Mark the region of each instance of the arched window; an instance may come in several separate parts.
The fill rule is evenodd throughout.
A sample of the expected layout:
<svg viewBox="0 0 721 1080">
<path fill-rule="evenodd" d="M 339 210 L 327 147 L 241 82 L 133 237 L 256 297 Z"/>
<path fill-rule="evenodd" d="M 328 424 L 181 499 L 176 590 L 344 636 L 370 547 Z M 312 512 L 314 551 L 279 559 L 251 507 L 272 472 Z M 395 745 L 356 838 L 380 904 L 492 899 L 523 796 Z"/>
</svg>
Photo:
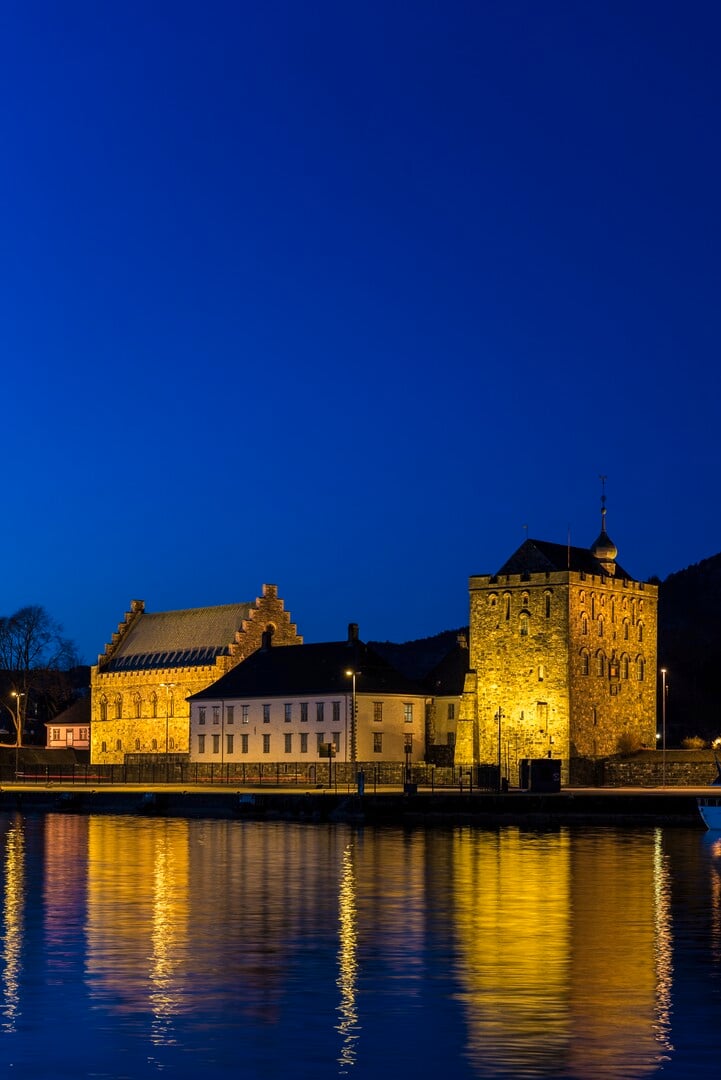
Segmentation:
<svg viewBox="0 0 721 1080">
<path fill-rule="evenodd" d="M 645 675 L 645 662 L 642 656 L 637 659 L 637 669 L 638 681 L 644 681 Z"/>
<path fill-rule="evenodd" d="M 624 680 L 629 678 L 629 658 L 627 654 L 623 654 L 621 658 L 621 676 Z"/>
<path fill-rule="evenodd" d="M 629 622 L 627 618 L 624 618 L 623 623 L 623 640 L 629 640 Z"/>
<path fill-rule="evenodd" d="M 152 718 L 157 718 L 158 712 L 158 698 L 157 694 L 154 690 L 151 695 L 150 701 L 151 709 L 151 714 Z"/>
<path fill-rule="evenodd" d="M 527 613 L 523 612 L 520 617 L 520 635 L 524 637 L 528 636 L 529 630 L 529 617 Z"/>
<path fill-rule="evenodd" d="M 580 655 L 581 657 L 581 674 L 585 676 L 589 676 L 589 655 L 586 650 L 582 650 Z"/>
<path fill-rule="evenodd" d="M 585 590 L 581 590 L 579 596 L 579 602 L 582 606 L 583 605 L 585 604 L 586 596 Z"/>
<path fill-rule="evenodd" d="M 599 652 L 596 657 L 597 665 L 597 674 L 599 677 L 603 677 L 605 673 L 605 657 L 603 653 Z"/>
<path fill-rule="evenodd" d="M 104 694 L 100 700 L 100 720 L 105 722 L 108 718 L 108 701 Z"/>
<path fill-rule="evenodd" d="M 581 632 L 584 636 L 588 635 L 588 618 L 587 614 L 583 611 L 581 622 Z"/>
<path fill-rule="evenodd" d="M 598 620 L 598 635 L 601 639 L 604 635 L 604 619 L 602 615 Z"/>
<path fill-rule="evenodd" d="M 135 749 L 136 751 L 140 751 L 141 747 L 141 742 L 139 738 L 136 738 L 135 743 Z"/>
<path fill-rule="evenodd" d="M 122 695 L 117 694 L 114 701 L 115 707 L 115 719 L 122 719 Z"/>
<path fill-rule="evenodd" d="M 496 608 L 497 604 L 498 598 L 497 594 L 493 593 L 489 597 L 489 606 L 492 608 Z"/>
<path fill-rule="evenodd" d="M 643 641 L 644 625 L 641 621 L 638 624 L 638 641 L 641 642 Z"/>
<path fill-rule="evenodd" d="M 551 593 L 547 590 L 544 595 L 544 608 L 545 618 L 550 618 L 551 612 Z"/>
<path fill-rule="evenodd" d="M 139 719 L 141 716 L 142 702 L 141 695 L 136 692 L 133 697 L 134 712 L 135 718 Z"/>
<path fill-rule="evenodd" d="M 174 717 L 174 695 L 171 691 L 168 698 L 168 717 Z"/>
<path fill-rule="evenodd" d="M 529 608 L 529 592 L 523 592 L 522 597 L 522 608 Z"/>
<path fill-rule="evenodd" d="M 173 750 L 174 748 L 175 750 L 175 742 L 173 737 L 171 736 L 169 739 L 169 749 Z"/>
<path fill-rule="evenodd" d="M 115 746 L 116 751 L 122 751 L 122 741 L 118 738 L 116 741 L 116 748 Z"/>
<path fill-rule="evenodd" d="M 505 593 L 504 596 L 505 618 L 506 620 L 510 620 L 511 608 L 511 597 L 510 593 Z"/>
<path fill-rule="evenodd" d="M 153 738 L 151 744 L 151 748 L 153 752 L 157 751 L 158 747 L 157 740 L 156 738 Z"/>
</svg>

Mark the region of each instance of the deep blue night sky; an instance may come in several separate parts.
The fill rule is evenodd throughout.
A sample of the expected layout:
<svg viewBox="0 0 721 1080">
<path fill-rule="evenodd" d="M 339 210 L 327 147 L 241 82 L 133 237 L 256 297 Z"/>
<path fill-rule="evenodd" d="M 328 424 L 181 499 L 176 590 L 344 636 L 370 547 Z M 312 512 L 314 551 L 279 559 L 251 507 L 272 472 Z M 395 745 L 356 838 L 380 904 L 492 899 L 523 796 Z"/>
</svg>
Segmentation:
<svg viewBox="0 0 721 1080">
<path fill-rule="evenodd" d="M 9 0 L 0 15 L 1 256 L 0 315 L 5 480 L 0 614 L 30 602 L 43 604 L 93 662 L 134 597 L 154 611 L 251 599 L 274 581 L 307 641 L 343 638 L 351 620 L 366 639 L 408 640 L 466 623 L 468 575 L 495 571 L 526 535 L 588 546 L 599 532 L 600 474 L 607 475 L 608 527 L 625 569 L 640 578 L 671 573 L 721 550 L 718 469 L 721 201 L 719 4 L 401 1 L 123 2 Z"/>
</svg>

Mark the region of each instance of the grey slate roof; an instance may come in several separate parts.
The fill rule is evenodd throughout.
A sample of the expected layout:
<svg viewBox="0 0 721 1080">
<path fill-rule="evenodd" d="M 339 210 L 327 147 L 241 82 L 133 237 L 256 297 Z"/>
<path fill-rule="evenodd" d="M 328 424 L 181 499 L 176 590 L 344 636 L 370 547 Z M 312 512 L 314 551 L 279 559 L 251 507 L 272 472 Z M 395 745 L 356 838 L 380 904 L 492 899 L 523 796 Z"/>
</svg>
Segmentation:
<svg viewBox="0 0 721 1080">
<path fill-rule="evenodd" d="M 102 667 L 103 671 L 115 671 L 204 665 L 212 664 L 217 656 L 227 654 L 229 647 L 254 605 L 247 602 L 212 607 L 153 613 L 142 612 L 136 618 Z"/>
<path fill-rule="evenodd" d="M 566 571 L 583 572 L 590 575 L 603 575 L 608 576 L 602 565 L 588 549 L 529 538 L 525 541 L 497 572 L 496 577 L 513 574 Z M 616 562 L 614 578 L 633 580 L 629 574 Z"/>
<path fill-rule="evenodd" d="M 356 693 L 392 693 L 424 696 L 427 692 L 423 686 L 400 673 L 371 647 L 359 640 L 289 646 L 272 646 L 259 649 L 209 687 L 188 699 L 194 701 L 238 698 L 346 694 L 351 693 L 352 679 L 344 674 L 346 670 L 357 670 Z"/>
</svg>

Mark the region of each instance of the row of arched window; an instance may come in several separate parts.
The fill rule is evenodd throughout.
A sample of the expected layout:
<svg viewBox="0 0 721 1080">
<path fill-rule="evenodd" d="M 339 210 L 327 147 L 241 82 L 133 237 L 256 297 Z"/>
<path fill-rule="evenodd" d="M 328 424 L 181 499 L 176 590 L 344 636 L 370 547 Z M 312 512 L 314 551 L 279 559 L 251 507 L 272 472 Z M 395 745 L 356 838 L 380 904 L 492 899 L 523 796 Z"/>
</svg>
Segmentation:
<svg viewBox="0 0 721 1080">
<path fill-rule="evenodd" d="M 635 678 L 639 681 L 643 681 L 645 677 L 645 660 L 643 656 L 639 655 L 634 658 L 625 653 L 618 658 L 614 657 L 608 658 L 602 650 L 597 651 L 592 657 L 587 649 L 581 649 L 580 654 L 580 669 L 582 675 L 588 675 L 592 673 L 598 676 L 624 679 Z"/>
<path fill-rule="evenodd" d="M 627 641 L 631 639 L 631 624 L 629 618 L 624 618 L 622 625 L 622 639 Z M 602 613 L 596 620 L 597 630 L 598 637 L 605 637 L 606 619 Z M 581 632 L 583 636 L 589 635 L 589 616 L 585 611 L 581 613 Z M 644 622 L 639 620 L 635 625 L 635 640 L 641 643 L 644 639 Z"/>
<path fill-rule="evenodd" d="M 642 616 L 644 608 L 644 601 L 640 598 L 632 598 L 629 604 L 629 597 L 623 597 L 617 602 L 616 597 L 610 597 L 610 602 L 607 606 L 607 596 L 602 593 L 597 597 L 595 593 L 587 594 L 585 590 L 581 590 L 579 594 L 579 605 L 590 611 L 590 618 L 595 618 L 597 614 L 607 612 L 610 616 L 611 622 L 615 622 L 616 618 L 617 603 L 620 604 L 622 616 L 626 618 L 630 617 L 633 624 Z"/>
<path fill-rule="evenodd" d="M 494 592 L 489 595 L 489 607 L 496 610 L 500 605 L 502 617 L 507 621 L 511 619 L 512 606 L 512 594 L 509 592 L 504 592 L 502 596 Z M 550 618 L 551 612 L 552 590 L 548 589 L 544 591 L 542 601 L 542 610 L 545 618 Z M 520 595 L 520 606 L 522 611 L 530 614 L 531 596 L 530 591 L 524 590 Z"/>
<path fill-rule="evenodd" d="M 121 719 L 125 716 L 136 719 L 143 719 L 143 698 L 139 692 L 134 692 L 129 698 L 130 711 L 126 713 L 128 705 L 121 693 L 109 697 L 103 693 L 99 700 L 99 719 L 102 721 L 110 719 Z M 175 716 L 175 696 L 172 692 L 165 696 L 152 691 L 148 699 L 149 711 L 146 715 L 153 719 Z"/>
<path fill-rule="evenodd" d="M 143 747 L 141 739 L 135 738 L 133 748 L 133 752 L 158 752 L 158 740 L 154 738 L 150 741 L 150 747 Z M 123 743 L 121 739 L 116 739 L 114 746 L 115 752 L 123 752 L 124 748 Z M 175 750 L 175 741 L 172 736 L 168 738 L 168 750 Z M 104 739 L 101 743 L 101 753 L 108 753 L 108 742 Z"/>
</svg>

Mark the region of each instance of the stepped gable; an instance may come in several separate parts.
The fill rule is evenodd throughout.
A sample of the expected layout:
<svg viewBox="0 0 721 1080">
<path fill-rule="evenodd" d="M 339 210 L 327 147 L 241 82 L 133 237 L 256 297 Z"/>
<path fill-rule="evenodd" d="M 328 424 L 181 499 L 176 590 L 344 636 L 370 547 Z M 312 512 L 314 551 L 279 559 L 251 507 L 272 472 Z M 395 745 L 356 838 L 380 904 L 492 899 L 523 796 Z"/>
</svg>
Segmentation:
<svg viewBox="0 0 721 1080">
<path fill-rule="evenodd" d="M 229 654 L 232 643 L 255 607 L 254 603 L 246 602 L 212 607 L 153 613 L 138 611 L 111 651 L 107 659 L 102 659 L 100 666 L 103 672 L 197 666 L 213 664 L 217 656 Z"/>
<path fill-rule="evenodd" d="M 345 673 L 350 669 L 358 672 L 357 693 L 391 693 L 424 694 L 424 687 L 399 672 L 369 645 L 358 640 L 288 646 L 271 646 L 266 637 L 263 646 L 206 689 L 190 697 L 191 701 L 223 698 L 350 694 L 352 681 Z"/>
<path fill-rule="evenodd" d="M 539 573 L 564 572 L 569 571 L 599 576 L 608 576 L 607 570 L 589 549 L 528 538 L 510 557 L 494 577 Z M 635 580 L 616 562 L 613 577 L 628 580 Z"/>
</svg>

